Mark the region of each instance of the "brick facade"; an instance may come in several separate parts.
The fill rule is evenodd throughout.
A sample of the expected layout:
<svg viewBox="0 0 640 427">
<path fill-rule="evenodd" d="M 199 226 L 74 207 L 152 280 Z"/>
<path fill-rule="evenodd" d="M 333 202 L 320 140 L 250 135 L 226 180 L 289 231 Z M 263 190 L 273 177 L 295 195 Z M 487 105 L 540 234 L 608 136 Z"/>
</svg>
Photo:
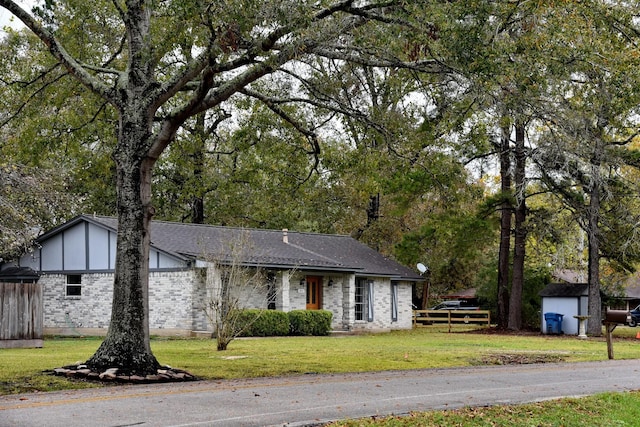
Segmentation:
<svg viewBox="0 0 640 427">
<path fill-rule="evenodd" d="M 150 272 L 149 279 L 150 330 L 152 334 L 169 335 L 182 335 L 198 331 L 211 331 L 212 327 L 204 311 L 207 302 L 214 294 L 220 275 L 218 270 L 211 267 L 207 269 L 200 268 L 180 271 Z M 75 334 L 105 334 L 110 320 L 112 297 L 113 273 L 92 273 L 81 275 L 81 296 L 66 296 L 67 274 L 44 274 L 40 279 L 44 292 L 44 327 L 46 333 Z M 373 282 L 374 301 L 373 306 L 373 320 L 355 320 L 355 290 L 356 280 L 354 275 L 338 275 L 334 274 L 322 276 L 321 308 L 333 312 L 332 327 L 336 330 L 374 330 L 407 329 L 412 328 L 411 282 L 398 282 L 398 316 L 396 321 L 392 321 L 391 306 L 391 280 L 382 278 L 369 279 Z M 306 287 L 299 285 L 305 274 L 280 271 L 275 274 L 276 309 L 286 311 L 306 308 Z M 266 287 L 256 286 L 236 294 L 244 307 L 257 308 L 267 308 Z"/>
<path fill-rule="evenodd" d="M 81 296 L 66 296 L 67 274 L 44 274 L 38 282 L 43 285 L 44 297 L 44 327 L 46 332 L 72 334 L 105 332 L 110 322 L 113 287 L 113 273 L 92 273 L 81 275 Z M 162 272 L 150 272 L 149 277 L 149 320 L 151 333 L 164 334 L 184 333 L 203 323 L 193 298 L 199 297 L 198 291 L 201 287 L 195 269 L 186 271 Z"/>
</svg>

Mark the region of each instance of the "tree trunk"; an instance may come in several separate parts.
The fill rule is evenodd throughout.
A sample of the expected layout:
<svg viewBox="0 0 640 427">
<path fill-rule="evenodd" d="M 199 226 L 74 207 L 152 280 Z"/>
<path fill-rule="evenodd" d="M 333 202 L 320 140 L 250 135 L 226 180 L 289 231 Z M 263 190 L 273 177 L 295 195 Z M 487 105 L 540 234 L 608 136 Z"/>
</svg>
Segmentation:
<svg viewBox="0 0 640 427">
<path fill-rule="evenodd" d="M 366 208 L 367 221 L 365 226 L 358 229 L 353 235 L 356 240 L 360 240 L 366 230 L 370 229 L 374 224 L 376 224 L 380 217 L 380 194 L 369 195 L 369 201 Z M 379 250 L 378 245 L 373 249 Z"/>
<path fill-rule="evenodd" d="M 591 162 L 591 166 L 592 172 L 591 176 L 592 182 L 589 191 L 588 222 L 588 228 L 587 232 L 588 240 L 588 283 L 589 287 L 588 296 L 588 314 L 590 317 L 587 324 L 587 333 L 592 336 L 602 336 L 602 330 L 601 321 L 602 313 L 599 278 L 599 264 L 600 258 L 599 241 L 600 229 L 599 231 L 600 207 L 600 187 L 601 183 L 600 168 L 604 148 L 600 139 L 598 139 Z"/>
<path fill-rule="evenodd" d="M 196 126 L 194 134 L 194 144 L 196 144 L 190 157 L 193 165 L 193 181 L 198 184 L 192 189 L 194 193 L 191 198 L 191 222 L 195 224 L 204 224 L 204 197 L 205 189 L 204 181 L 205 143 L 207 137 L 206 122 L 205 124 L 206 113 L 201 113 L 196 116 Z"/>
<path fill-rule="evenodd" d="M 525 174 L 526 163 L 525 140 L 525 128 L 524 123 L 518 121 L 515 126 L 515 134 L 516 138 L 514 151 L 516 163 L 514 172 L 516 196 L 515 195 L 516 204 L 515 211 L 513 273 L 510 297 L 509 308 L 508 328 L 512 330 L 520 330 L 522 327 L 522 298 L 524 286 L 524 267 L 527 230 L 525 226 L 526 216 L 526 200 L 525 193 L 526 189 Z"/>
<path fill-rule="evenodd" d="M 151 204 L 151 175 L 153 166 L 162 150 L 157 148 L 154 158 L 150 156 L 154 140 L 152 126 L 157 99 L 153 99 L 149 94 L 156 83 L 153 74 L 153 64 L 149 36 L 151 9 L 143 2 L 127 1 L 127 36 L 129 49 L 127 71 L 118 82 L 117 91 L 111 93 L 111 101 L 118 110 L 119 119 L 118 140 L 113 156 L 116 165 L 117 183 L 117 212 L 118 222 L 117 243 L 111 320 L 105 340 L 86 365 L 96 369 L 115 368 L 138 375 L 156 374 L 159 364 L 150 349 L 149 328 L 149 303 L 148 280 L 150 233 L 150 222 L 153 215 Z"/>
<path fill-rule="evenodd" d="M 115 367 L 127 372 L 143 375 L 156 373 L 159 364 L 151 351 L 149 337 L 149 322 L 148 271 L 150 234 L 149 227 L 153 211 L 151 204 L 151 176 L 153 161 L 141 154 L 152 136 L 145 117 L 140 117 L 135 122 L 133 117 L 122 115 L 120 127 L 119 143 L 114 154 L 117 171 L 117 206 L 118 222 L 117 245 L 111 320 L 105 340 L 93 356 L 87 361 L 87 365 L 97 370 Z"/>
<path fill-rule="evenodd" d="M 510 201 L 511 193 L 511 181 L 510 170 L 511 166 L 510 153 L 510 133 L 511 127 L 508 123 L 502 126 L 502 131 L 500 151 L 501 192 L 502 194 L 500 240 L 498 274 L 497 303 L 497 324 L 499 328 L 505 328 L 508 324 L 509 289 L 509 267 L 511 232 L 511 227 L 512 205 Z"/>
<path fill-rule="evenodd" d="M 423 283 L 422 295 L 421 308 L 422 310 L 426 310 L 429 309 L 429 304 L 428 304 L 430 288 L 431 277 L 431 273 L 430 270 L 427 270 L 425 275 L 426 279 Z"/>
</svg>

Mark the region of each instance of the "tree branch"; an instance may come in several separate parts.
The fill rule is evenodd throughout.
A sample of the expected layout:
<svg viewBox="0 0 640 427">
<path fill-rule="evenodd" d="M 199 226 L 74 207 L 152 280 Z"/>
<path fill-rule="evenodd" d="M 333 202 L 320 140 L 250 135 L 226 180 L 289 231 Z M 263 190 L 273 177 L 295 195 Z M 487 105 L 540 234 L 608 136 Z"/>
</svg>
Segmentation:
<svg viewBox="0 0 640 427">
<path fill-rule="evenodd" d="M 67 69 L 69 73 L 75 76 L 80 82 L 91 90 L 110 102 L 116 104 L 116 99 L 112 93 L 110 88 L 92 75 L 74 58 L 69 54 L 50 31 L 44 27 L 21 7 L 12 0 L 0 0 L 0 6 L 9 11 L 24 23 L 48 48 L 51 54 Z"/>
</svg>

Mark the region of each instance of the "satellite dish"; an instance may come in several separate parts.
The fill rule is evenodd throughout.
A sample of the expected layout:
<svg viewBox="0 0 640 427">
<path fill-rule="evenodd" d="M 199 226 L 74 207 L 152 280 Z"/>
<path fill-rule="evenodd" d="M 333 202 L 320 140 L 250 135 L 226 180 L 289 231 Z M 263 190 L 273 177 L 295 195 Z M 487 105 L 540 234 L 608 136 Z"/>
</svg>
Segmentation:
<svg viewBox="0 0 640 427">
<path fill-rule="evenodd" d="M 424 264 L 420 263 L 418 263 L 417 266 L 417 268 L 421 274 L 425 273 L 428 269 Z"/>
</svg>

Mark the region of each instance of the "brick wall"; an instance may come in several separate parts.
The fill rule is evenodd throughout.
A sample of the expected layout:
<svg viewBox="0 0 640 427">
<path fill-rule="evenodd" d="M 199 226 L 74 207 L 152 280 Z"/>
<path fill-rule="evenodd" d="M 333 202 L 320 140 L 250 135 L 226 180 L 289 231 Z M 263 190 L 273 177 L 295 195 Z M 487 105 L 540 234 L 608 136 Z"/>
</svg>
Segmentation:
<svg viewBox="0 0 640 427">
<path fill-rule="evenodd" d="M 65 291 L 67 276 L 62 274 L 44 274 L 38 282 L 43 286 L 44 316 L 44 327 L 51 333 L 78 333 L 84 330 L 90 330 L 94 333 L 104 333 L 109 324 L 111 311 L 113 278 L 111 273 L 82 274 L 82 296 L 65 296 Z M 150 328 L 152 333 L 162 333 L 171 334 L 213 330 L 203 308 L 212 291 L 203 268 L 185 271 L 169 272 L 151 272 L 149 277 L 150 315 Z M 391 322 L 391 283 L 389 279 L 374 278 L 374 320 L 355 321 L 355 277 L 351 275 L 323 276 L 322 308 L 333 312 L 332 327 L 337 330 L 359 330 L 411 329 L 412 325 L 411 284 L 407 282 L 398 282 L 398 321 Z M 289 273 L 280 273 L 276 276 L 277 300 L 276 308 L 287 311 L 306 308 L 306 288 L 299 285 L 302 274 L 292 274 L 289 281 Z M 245 306 L 266 308 L 265 292 L 243 295 L 246 300 Z M 284 290 L 287 280 L 290 284 L 288 291 Z M 215 277 L 216 273 L 210 272 L 209 277 Z M 329 279 L 334 283 L 329 286 Z"/>
<path fill-rule="evenodd" d="M 43 274 L 38 282 L 43 285 L 44 297 L 44 328 L 57 328 L 68 329 L 70 333 L 79 328 L 107 328 L 110 320 L 112 299 L 113 275 L 112 273 L 82 275 L 82 296 L 65 296 L 67 276 L 63 274 Z"/>
<path fill-rule="evenodd" d="M 348 313 L 344 314 L 345 324 L 349 325 L 350 329 L 357 330 L 373 330 L 406 329 L 412 329 L 412 286 L 410 282 L 398 282 L 398 316 L 397 321 L 392 321 L 391 304 L 391 283 L 390 279 L 380 278 L 370 278 L 373 282 L 374 301 L 373 308 L 374 312 L 372 321 L 368 321 L 366 311 L 365 314 L 365 320 L 355 320 L 355 279 L 349 281 L 349 287 L 348 292 L 345 292 L 345 301 L 349 301 Z"/>
<path fill-rule="evenodd" d="M 149 305 L 150 329 L 192 330 L 193 324 L 193 284 L 195 280 L 195 270 L 187 270 L 189 271 L 167 272 L 151 272 L 149 275 Z"/>
<path fill-rule="evenodd" d="M 343 276 L 325 276 L 323 279 L 323 287 L 322 308 L 330 311 L 333 313 L 332 320 L 332 329 L 343 330 L 343 292 L 344 280 Z M 328 286 L 330 281 L 332 281 L 332 285 Z"/>
<path fill-rule="evenodd" d="M 67 276 L 63 274 L 44 274 L 38 282 L 43 285 L 44 297 L 44 327 L 64 333 L 72 333 L 86 329 L 106 329 L 110 321 L 113 290 L 113 273 L 108 273 L 82 274 L 81 287 L 81 296 L 66 296 L 66 288 Z M 177 272 L 150 272 L 149 279 L 150 330 L 189 331 L 193 329 L 194 317 L 193 288 L 196 283 L 194 271 L 181 271 Z"/>
</svg>

